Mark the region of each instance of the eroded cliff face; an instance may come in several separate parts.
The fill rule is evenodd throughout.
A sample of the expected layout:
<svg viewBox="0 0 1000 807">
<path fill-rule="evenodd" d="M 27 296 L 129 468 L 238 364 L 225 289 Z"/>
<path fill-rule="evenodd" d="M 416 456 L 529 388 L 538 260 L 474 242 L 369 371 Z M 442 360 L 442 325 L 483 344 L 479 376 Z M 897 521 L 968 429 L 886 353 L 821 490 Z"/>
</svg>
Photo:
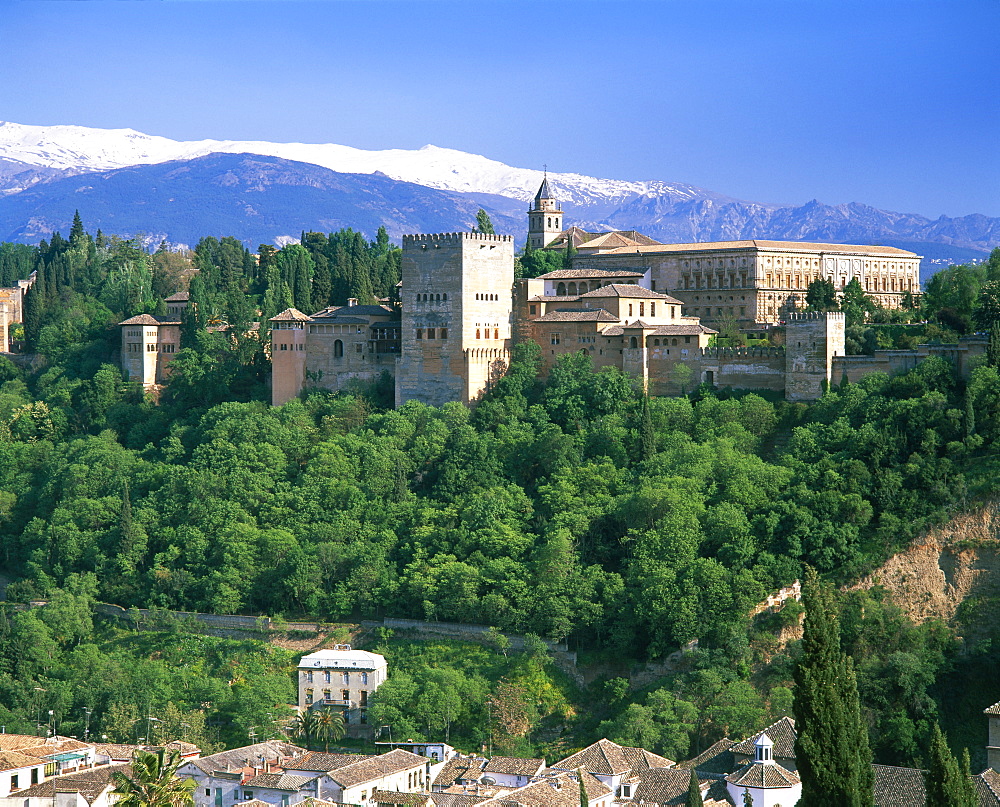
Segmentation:
<svg viewBox="0 0 1000 807">
<path fill-rule="evenodd" d="M 947 524 L 915 542 L 909 549 L 892 557 L 877 571 L 850 588 L 867 589 L 879 584 L 888 591 L 893 601 L 918 623 L 937 618 L 956 628 L 968 641 L 988 631 L 998 612 L 1000 598 L 1000 504 L 993 502 L 969 513 L 955 517 Z M 959 607 L 967 602 L 960 614 Z"/>
</svg>

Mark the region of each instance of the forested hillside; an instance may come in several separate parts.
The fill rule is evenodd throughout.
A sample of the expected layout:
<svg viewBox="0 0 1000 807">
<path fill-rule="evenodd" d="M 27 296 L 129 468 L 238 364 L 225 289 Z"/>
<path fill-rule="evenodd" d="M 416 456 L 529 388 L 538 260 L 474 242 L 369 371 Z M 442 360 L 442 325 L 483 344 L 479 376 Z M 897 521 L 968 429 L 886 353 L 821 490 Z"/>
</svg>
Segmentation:
<svg viewBox="0 0 1000 807">
<path fill-rule="evenodd" d="M 747 614 L 767 593 L 798 578 L 807 563 L 838 584 L 854 580 L 993 484 L 975 470 L 996 453 L 1000 430 L 1000 371 L 984 363 L 965 384 L 943 360 L 931 359 L 904 376 L 873 375 L 806 406 L 701 388 L 687 398 L 649 399 L 621 372 L 594 373 L 586 356 L 566 357 L 543 382 L 534 345 L 519 345 L 512 369 L 477 406 L 385 408 L 379 386 L 336 397 L 317 391 L 277 409 L 267 405 L 262 343 L 244 327 L 206 333 L 202 324 L 248 323 L 292 300 L 307 308 L 384 291 L 394 283 L 392 248 L 346 233 L 315 234 L 256 263 L 237 243 L 210 238 L 195 251 L 191 295 L 200 301 L 175 362 L 177 374 L 159 406 L 125 383 L 114 365 L 120 318 L 148 310 L 192 273 L 175 253 L 146 254 L 133 243 L 90 238 L 81 227 L 29 255 L 40 279 L 28 298 L 27 339 L 40 356 L 27 368 L 0 357 L 0 532 L 11 599 L 82 597 L 138 606 L 340 619 L 386 615 L 474 622 L 571 642 L 588 658 L 658 659 L 697 638 L 699 650 L 661 686 L 633 694 L 612 680 L 584 696 L 553 692 L 542 708 L 527 672 L 518 678 L 528 734 L 510 750 L 547 747 L 564 731 L 574 739 L 600 733 L 679 757 L 727 733 L 736 736 L 788 708 L 791 658 L 774 644 L 774 625 L 751 623 Z M 876 593 L 853 593 L 844 603 L 843 638 L 858 660 L 859 679 L 879 762 L 917 762 L 952 665 L 960 665 L 954 633 L 943 625 L 914 626 Z M 0 685 L 15 710 L 30 713 L 34 688 L 66 675 L 53 660 L 71 658 L 89 637 L 28 613 L 11 618 L 0 632 Z M 426 721 L 428 677 L 411 672 L 392 681 L 372 704 L 415 733 L 431 735 L 445 727 Z M 482 739 L 482 706 L 511 680 L 489 682 L 436 681 L 437 692 L 455 691 L 472 710 L 445 729 L 472 742 Z M 45 636 L 45 658 L 29 665 L 19 655 L 32 631 Z M 994 665 L 995 653 L 987 643 L 975 658 Z M 71 703 L 83 689 L 64 684 Z"/>
</svg>

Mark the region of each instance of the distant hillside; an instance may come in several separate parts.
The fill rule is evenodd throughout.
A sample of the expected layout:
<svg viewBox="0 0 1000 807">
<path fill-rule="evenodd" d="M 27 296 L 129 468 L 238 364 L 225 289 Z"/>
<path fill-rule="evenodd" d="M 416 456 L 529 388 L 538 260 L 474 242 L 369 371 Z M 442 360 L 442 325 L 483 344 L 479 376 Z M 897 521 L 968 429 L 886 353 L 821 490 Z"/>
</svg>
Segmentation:
<svg viewBox="0 0 1000 807">
<path fill-rule="evenodd" d="M 331 231 L 350 226 L 373 236 L 380 225 L 396 240 L 404 233 L 449 231 L 472 228 L 480 205 L 488 209 L 499 232 L 513 233 L 523 226 L 520 203 L 503 197 L 460 194 L 437 190 L 376 175 L 341 174 L 314 165 L 250 154 L 214 154 L 194 159 L 77 175 L 37 184 L 21 192 L 0 198 L 0 240 L 34 243 L 56 231 L 67 234 L 76 209 L 89 229 L 127 235 L 143 233 L 148 243 L 168 242 L 193 246 L 204 235 L 234 235 L 251 247 L 285 238 L 298 238 L 302 230 Z"/>
<path fill-rule="evenodd" d="M 95 213 L 84 219 L 124 235 L 141 231 L 187 244 L 206 233 L 230 232 L 253 246 L 299 233 L 302 229 L 353 226 L 371 235 L 383 223 L 394 236 L 413 230 L 454 230 L 470 226 L 469 205 L 485 206 L 500 229 L 523 243 L 526 232 L 525 210 L 542 180 L 541 171 L 511 166 L 483 156 L 429 145 L 419 149 L 364 150 L 340 145 L 213 140 L 177 141 L 128 129 L 107 130 L 76 126 L 32 126 L 0 121 L 0 221 L 0 232 L 29 243 L 65 226 L 83 196 Z M 981 259 L 1000 242 L 1000 219 L 979 215 L 932 219 L 916 214 L 885 211 L 860 203 L 828 205 L 815 200 L 801 205 L 775 205 L 737 199 L 682 182 L 658 180 L 628 181 L 555 171 L 547 175 L 566 211 L 565 221 L 591 230 L 636 229 L 666 243 L 759 238 L 892 245 L 924 254 L 923 278 L 945 265 Z M 178 174 L 181 165 L 190 166 L 185 177 Z M 66 177 L 91 178 L 65 184 Z"/>
</svg>

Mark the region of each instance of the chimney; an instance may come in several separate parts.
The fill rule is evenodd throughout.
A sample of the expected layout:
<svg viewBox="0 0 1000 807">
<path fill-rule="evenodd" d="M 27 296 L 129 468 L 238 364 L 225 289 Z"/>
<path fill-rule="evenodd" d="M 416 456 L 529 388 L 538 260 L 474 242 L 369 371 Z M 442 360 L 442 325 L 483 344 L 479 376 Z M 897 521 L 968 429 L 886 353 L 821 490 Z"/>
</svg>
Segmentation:
<svg viewBox="0 0 1000 807">
<path fill-rule="evenodd" d="M 353 307 L 358 305 L 358 298 L 348 298 L 348 299 L 347 303 L 348 307 Z"/>
</svg>

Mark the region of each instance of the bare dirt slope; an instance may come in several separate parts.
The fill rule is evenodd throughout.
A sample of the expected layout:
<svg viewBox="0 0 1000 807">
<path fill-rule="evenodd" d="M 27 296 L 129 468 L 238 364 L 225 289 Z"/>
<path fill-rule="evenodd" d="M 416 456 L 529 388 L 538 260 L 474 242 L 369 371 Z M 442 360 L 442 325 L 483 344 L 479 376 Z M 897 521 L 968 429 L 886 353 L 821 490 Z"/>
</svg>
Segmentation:
<svg viewBox="0 0 1000 807">
<path fill-rule="evenodd" d="M 907 550 L 890 558 L 881 568 L 852 587 L 867 589 L 879 584 L 887 590 L 895 603 L 917 622 L 940 619 L 955 627 L 970 640 L 990 626 L 986 623 L 995 619 L 1000 599 L 1000 504 L 992 502 L 969 513 L 960 515 L 916 542 Z M 968 603 L 960 614 L 959 609 L 963 602 Z"/>
</svg>

